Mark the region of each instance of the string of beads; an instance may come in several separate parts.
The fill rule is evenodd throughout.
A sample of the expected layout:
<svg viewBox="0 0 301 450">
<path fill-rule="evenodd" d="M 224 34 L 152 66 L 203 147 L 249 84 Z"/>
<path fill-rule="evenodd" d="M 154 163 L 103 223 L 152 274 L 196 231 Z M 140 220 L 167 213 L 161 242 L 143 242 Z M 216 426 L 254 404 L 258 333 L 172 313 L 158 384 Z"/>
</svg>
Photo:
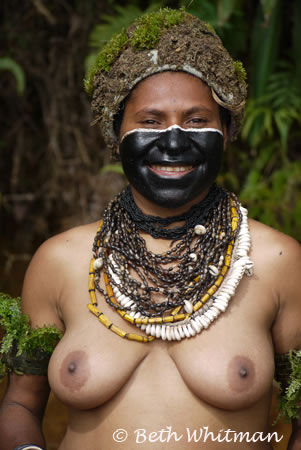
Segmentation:
<svg viewBox="0 0 301 450">
<path fill-rule="evenodd" d="M 230 267 L 234 245 L 240 228 L 243 216 L 240 205 L 235 195 L 215 186 L 212 191 L 216 201 L 210 201 L 204 202 L 186 213 L 185 222 L 188 231 L 184 232 L 185 227 L 177 227 L 177 234 L 182 228 L 181 237 L 169 236 L 172 240 L 170 250 L 164 253 L 157 254 L 147 250 L 145 241 L 139 232 L 144 214 L 136 207 L 139 226 L 133 218 L 133 205 L 131 201 L 131 213 L 124 206 L 124 199 L 129 197 L 128 191 L 121 192 L 107 207 L 93 244 L 93 256 L 90 266 L 89 290 L 91 299 L 90 310 L 97 315 L 102 323 L 122 337 L 147 342 L 155 337 L 162 337 L 165 325 L 169 324 L 167 332 L 171 329 L 172 339 L 187 334 L 193 335 L 184 328 L 173 328 L 173 324 L 186 324 L 191 328 L 191 322 L 198 331 L 200 327 L 190 321 L 198 316 L 205 324 L 203 313 L 209 314 L 208 308 L 214 311 L 212 301 L 216 292 L 223 283 Z M 149 336 L 140 336 L 124 332 L 117 327 L 98 309 L 95 290 L 102 294 L 109 305 L 113 308 L 126 320 L 146 331 Z M 161 235 L 173 221 L 159 224 L 153 217 L 153 223 Z M 106 286 L 105 290 L 100 287 L 100 280 L 102 275 Z M 148 224 L 150 216 L 145 216 Z M 249 244 L 249 238 L 243 245 Z M 178 216 L 173 220 L 178 222 Z"/>
</svg>

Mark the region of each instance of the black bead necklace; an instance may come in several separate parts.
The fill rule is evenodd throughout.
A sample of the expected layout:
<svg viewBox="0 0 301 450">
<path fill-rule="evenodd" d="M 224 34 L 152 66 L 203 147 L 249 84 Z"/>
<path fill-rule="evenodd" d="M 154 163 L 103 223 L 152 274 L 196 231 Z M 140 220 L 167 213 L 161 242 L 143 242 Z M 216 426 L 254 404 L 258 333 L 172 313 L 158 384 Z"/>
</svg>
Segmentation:
<svg viewBox="0 0 301 450">
<path fill-rule="evenodd" d="M 232 231 L 230 214 L 232 205 L 240 212 L 239 203 L 234 194 L 214 185 L 204 200 L 183 215 L 165 218 L 144 215 L 135 203 L 129 187 L 119 194 L 109 204 L 103 215 L 103 224 L 94 241 L 93 253 L 94 259 L 101 258 L 104 270 L 112 287 L 117 287 L 121 294 L 130 298 L 135 306 L 135 311 L 146 317 L 162 316 L 177 306 L 183 306 L 185 300 L 195 303 L 215 280 L 217 270 L 222 266 L 228 245 L 235 237 Z M 146 232 L 155 238 L 171 239 L 171 247 L 167 252 L 159 254 L 149 251 L 140 231 Z M 96 273 L 95 288 L 103 295 L 110 306 L 117 309 L 128 310 L 126 306 L 116 305 L 99 284 L 101 273 L 100 268 Z M 164 227 L 179 221 L 185 221 L 184 226 L 170 229 Z"/>
</svg>

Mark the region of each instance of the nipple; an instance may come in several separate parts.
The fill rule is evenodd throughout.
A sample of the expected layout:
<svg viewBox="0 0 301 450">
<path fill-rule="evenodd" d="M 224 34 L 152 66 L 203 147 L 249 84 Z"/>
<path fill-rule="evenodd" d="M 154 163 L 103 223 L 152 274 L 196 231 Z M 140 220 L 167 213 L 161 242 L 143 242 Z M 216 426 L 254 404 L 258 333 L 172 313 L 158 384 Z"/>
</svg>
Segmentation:
<svg viewBox="0 0 301 450">
<path fill-rule="evenodd" d="M 60 370 L 60 378 L 61 382 L 66 388 L 72 392 L 78 391 L 85 385 L 89 378 L 90 374 L 90 369 L 87 354 L 82 351 L 74 351 L 67 355 L 63 361 Z"/>
<path fill-rule="evenodd" d="M 251 359 L 244 356 L 237 355 L 231 360 L 228 366 L 227 377 L 229 386 L 233 391 L 238 392 L 243 392 L 248 390 L 254 385 L 255 379 L 255 367 L 253 362 Z"/>
<path fill-rule="evenodd" d="M 71 375 L 72 374 L 76 371 L 76 364 L 75 362 L 71 362 L 68 367 L 68 371 Z"/>
<path fill-rule="evenodd" d="M 243 378 L 247 377 L 248 375 L 248 369 L 245 367 L 241 367 L 239 371 L 239 375 Z"/>
</svg>

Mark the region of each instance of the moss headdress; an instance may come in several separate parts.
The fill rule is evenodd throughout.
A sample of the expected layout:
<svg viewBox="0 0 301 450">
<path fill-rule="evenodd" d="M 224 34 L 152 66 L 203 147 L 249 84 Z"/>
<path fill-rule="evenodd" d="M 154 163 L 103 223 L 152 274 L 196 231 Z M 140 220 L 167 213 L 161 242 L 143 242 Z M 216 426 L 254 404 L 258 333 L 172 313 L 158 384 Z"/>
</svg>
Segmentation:
<svg viewBox="0 0 301 450">
<path fill-rule="evenodd" d="M 115 153 L 118 143 L 118 139 L 113 128 L 114 116 L 118 113 L 121 103 L 127 96 L 135 85 L 148 76 L 165 71 L 183 71 L 194 75 L 204 81 L 211 89 L 214 99 L 222 106 L 231 111 L 231 139 L 235 137 L 240 127 L 246 96 L 245 71 L 241 63 L 233 60 L 211 26 L 181 9 L 177 10 L 163 8 L 156 12 L 143 15 L 132 24 L 128 29 L 113 37 L 102 49 L 85 83 L 87 92 L 93 96 L 92 103 L 92 109 L 100 125 L 103 136 L 108 147 Z"/>
</svg>

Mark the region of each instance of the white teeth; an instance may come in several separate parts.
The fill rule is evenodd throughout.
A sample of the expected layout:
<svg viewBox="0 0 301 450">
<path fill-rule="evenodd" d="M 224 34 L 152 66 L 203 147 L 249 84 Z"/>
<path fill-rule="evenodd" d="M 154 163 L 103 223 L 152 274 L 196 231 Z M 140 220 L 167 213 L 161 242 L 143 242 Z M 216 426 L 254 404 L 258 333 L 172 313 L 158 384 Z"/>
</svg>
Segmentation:
<svg viewBox="0 0 301 450">
<path fill-rule="evenodd" d="M 152 167 L 153 169 L 165 171 L 170 172 L 182 172 L 193 169 L 192 168 L 192 166 L 177 166 L 171 167 L 173 166 L 168 166 L 152 165 Z"/>
</svg>

